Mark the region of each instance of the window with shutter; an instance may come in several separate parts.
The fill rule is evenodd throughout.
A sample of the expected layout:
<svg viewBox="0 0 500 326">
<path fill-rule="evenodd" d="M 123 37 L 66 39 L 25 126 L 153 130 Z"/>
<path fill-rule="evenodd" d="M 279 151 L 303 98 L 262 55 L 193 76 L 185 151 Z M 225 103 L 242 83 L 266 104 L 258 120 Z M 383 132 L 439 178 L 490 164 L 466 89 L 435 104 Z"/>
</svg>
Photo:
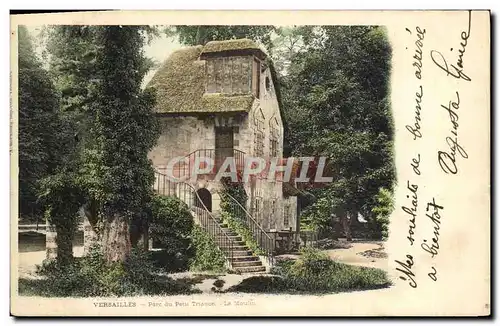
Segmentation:
<svg viewBox="0 0 500 326">
<path fill-rule="evenodd" d="M 256 92 L 255 88 L 258 88 L 258 80 L 254 80 L 253 74 L 260 75 L 260 69 L 254 72 L 254 59 L 249 56 L 241 56 L 237 57 L 231 57 L 211 58 L 207 59 L 205 65 L 206 84 L 205 93 L 236 94 L 253 94 L 258 96 L 258 89 Z"/>
</svg>

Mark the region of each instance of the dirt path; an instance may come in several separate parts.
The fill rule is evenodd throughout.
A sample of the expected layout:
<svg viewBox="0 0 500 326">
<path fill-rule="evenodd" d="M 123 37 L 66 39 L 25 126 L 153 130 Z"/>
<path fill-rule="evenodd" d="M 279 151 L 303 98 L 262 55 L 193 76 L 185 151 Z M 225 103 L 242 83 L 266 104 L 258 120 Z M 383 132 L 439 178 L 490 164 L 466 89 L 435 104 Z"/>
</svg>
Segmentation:
<svg viewBox="0 0 500 326">
<path fill-rule="evenodd" d="M 348 264 L 368 267 L 379 268 L 384 270 L 388 270 L 388 262 L 387 258 L 380 258 L 382 251 L 383 245 L 379 242 L 358 241 L 360 242 L 353 242 L 351 248 L 347 249 L 338 249 L 326 250 L 327 254 L 333 259 L 340 262 Z M 376 253 L 371 257 L 367 257 L 360 254 L 367 251 L 372 251 L 372 253 Z"/>
</svg>

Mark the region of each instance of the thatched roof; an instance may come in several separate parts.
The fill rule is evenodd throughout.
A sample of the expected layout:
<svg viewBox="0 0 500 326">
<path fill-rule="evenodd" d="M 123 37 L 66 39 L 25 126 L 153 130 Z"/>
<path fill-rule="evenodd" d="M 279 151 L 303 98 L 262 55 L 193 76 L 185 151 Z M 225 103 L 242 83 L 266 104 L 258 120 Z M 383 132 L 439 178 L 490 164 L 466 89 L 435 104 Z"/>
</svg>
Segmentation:
<svg viewBox="0 0 500 326">
<path fill-rule="evenodd" d="M 238 40 L 216 41 L 209 42 L 204 46 L 194 46 L 181 49 L 175 52 L 167 59 L 149 82 L 147 87 L 155 87 L 157 94 L 157 103 L 155 109 L 156 113 L 199 113 L 222 112 L 248 112 L 251 108 L 255 98 L 251 95 L 238 95 L 234 96 L 215 94 L 205 94 L 205 60 L 200 59 L 201 54 L 212 54 L 235 51 L 258 51 L 263 53 L 255 42 L 245 39 Z"/>
<path fill-rule="evenodd" d="M 202 51 L 202 56 L 206 56 L 210 54 L 219 53 L 227 53 L 245 51 L 252 52 L 259 55 L 262 59 L 265 55 L 258 45 L 258 44 L 251 40 L 247 39 L 234 39 L 236 40 L 214 41 L 208 42 L 204 47 Z"/>
</svg>

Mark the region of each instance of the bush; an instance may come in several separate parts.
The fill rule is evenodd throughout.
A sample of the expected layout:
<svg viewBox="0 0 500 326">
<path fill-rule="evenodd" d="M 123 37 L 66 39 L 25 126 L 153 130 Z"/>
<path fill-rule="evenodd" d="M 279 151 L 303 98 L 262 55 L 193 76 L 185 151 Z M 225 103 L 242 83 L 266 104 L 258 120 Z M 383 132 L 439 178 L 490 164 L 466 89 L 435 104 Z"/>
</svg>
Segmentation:
<svg viewBox="0 0 500 326">
<path fill-rule="evenodd" d="M 189 264 L 192 271 L 209 271 L 220 272 L 225 270 L 225 257 L 208 233 L 206 233 L 200 226 L 194 226 L 192 233 L 192 240 L 195 253 Z"/>
<path fill-rule="evenodd" d="M 386 287 L 391 284 L 385 272 L 379 269 L 354 266 L 348 265 L 333 261 L 324 253 L 316 249 L 306 247 L 302 252 L 301 258 L 297 260 L 281 260 L 276 263 L 271 272 L 275 276 L 270 278 L 265 276 L 253 277 L 244 281 L 236 286 L 231 287 L 228 291 L 235 292 L 266 292 L 275 293 L 279 292 L 294 293 L 326 293 L 357 290 L 365 290 Z"/>
<path fill-rule="evenodd" d="M 307 246 L 302 252 L 302 256 L 292 264 L 289 263 L 277 271 L 281 271 L 280 276 L 284 277 L 290 289 L 297 291 L 314 292 L 333 292 L 379 288 L 388 286 L 390 283 L 385 272 L 379 269 L 363 267 L 353 266 L 333 261 L 325 254 L 319 250 Z"/>
<path fill-rule="evenodd" d="M 331 219 L 332 205 L 328 198 L 322 197 L 317 200 L 316 202 L 304 209 L 300 216 L 301 226 L 301 230 L 324 230 L 322 229 L 330 230 Z"/>
<path fill-rule="evenodd" d="M 19 283 L 19 294 L 24 295 L 35 295 L 65 297 L 118 296 L 149 295 L 191 293 L 191 285 L 175 281 L 161 274 L 159 270 L 153 265 L 148 253 L 134 250 L 125 263 L 118 262 L 110 264 L 106 263 L 98 247 L 91 249 L 89 255 L 73 261 L 71 264 L 61 265 L 54 260 L 45 260 L 37 271 L 42 279 L 33 280 L 21 279 Z"/>
<path fill-rule="evenodd" d="M 389 228 L 389 218 L 391 214 L 394 209 L 394 202 L 393 193 L 385 188 L 380 188 L 376 198 L 378 204 L 371 210 L 375 215 L 375 220 L 370 224 L 374 225 L 372 227 L 377 234 L 379 238 L 385 240 L 388 238 Z"/>
<path fill-rule="evenodd" d="M 194 223 L 193 218 L 186 205 L 178 198 L 155 195 L 152 200 L 151 207 L 150 235 L 155 245 L 163 249 L 152 254 L 156 265 L 162 267 L 168 271 L 180 271 L 188 269 L 188 261 L 194 256 L 194 252 L 191 237 Z"/>
</svg>

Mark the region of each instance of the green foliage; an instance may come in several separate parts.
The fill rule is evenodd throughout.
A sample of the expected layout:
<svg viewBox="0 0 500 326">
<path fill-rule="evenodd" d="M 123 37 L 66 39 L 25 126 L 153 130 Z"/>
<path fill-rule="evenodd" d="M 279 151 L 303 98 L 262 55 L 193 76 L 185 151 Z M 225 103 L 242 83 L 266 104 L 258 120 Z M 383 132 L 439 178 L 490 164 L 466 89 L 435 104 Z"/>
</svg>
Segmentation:
<svg viewBox="0 0 500 326">
<path fill-rule="evenodd" d="M 38 272 L 42 279 L 31 280 L 21 279 L 19 285 L 19 291 L 21 295 L 35 295 L 65 297 L 110 296 L 119 296 L 173 294 L 187 294 L 192 292 L 190 285 L 175 281 L 161 274 L 159 270 L 154 266 L 148 254 L 141 251 L 133 251 L 125 262 L 106 263 L 100 249 L 95 247 L 89 255 L 68 265 L 62 266 L 53 261 L 46 261 L 38 268 Z"/>
<path fill-rule="evenodd" d="M 375 228 L 377 232 L 383 240 L 387 240 L 389 233 L 389 218 L 391 214 L 394 209 L 394 201 L 393 194 L 391 191 L 384 188 L 380 188 L 377 197 L 377 205 L 372 209 L 372 213 L 375 214 L 375 220 L 371 223 L 375 224 Z"/>
<path fill-rule="evenodd" d="M 18 26 L 19 39 L 18 55 L 19 81 L 19 207 L 21 216 L 33 215 L 37 217 L 43 215 L 43 208 L 37 200 L 39 189 L 38 181 L 55 171 L 65 151 L 66 142 L 62 142 L 64 131 L 58 113 L 59 100 L 55 88 L 34 51 L 32 41 L 25 26 Z"/>
<path fill-rule="evenodd" d="M 233 211 L 232 207 L 234 202 L 230 197 L 234 198 L 234 199 L 244 207 L 245 207 L 248 197 L 244 188 L 243 184 L 239 182 L 232 182 L 230 177 L 225 177 L 220 179 L 223 186 L 223 190 L 219 192 L 221 199 L 220 207 L 222 211 L 231 212 Z"/>
<path fill-rule="evenodd" d="M 391 283 L 387 276 L 386 272 L 379 269 L 353 266 L 333 261 L 327 255 L 316 249 L 306 247 L 302 252 L 301 258 L 297 260 L 284 260 L 278 261 L 271 271 L 275 276 L 266 280 L 265 277 L 251 278 L 229 289 L 230 292 L 266 292 L 274 293 L 278 292 L 297 293 L 327 293 L 358 290 L 364 290 L 380 288 L 389 286 Z"/>
<path fill-rule="evenodd" d="M 194 257 L 190 261 L 190 269 L 194 271 L 207 271 L 220 272 L 225 270 L 225 257 L 210 235 L 199 226 L 195 226 L 192 231 L 192 242 L 195 253 Z"/>
<path fill-rule="evenodd" d="M 93 77 L 94 82 L 90 87 L 93 101 L 88 105 L 94 118 L 89 129 L 94 139 L 91 147 L 87 149 L 84 165 L 93 197 L 101 204 L 105 216 L 116 214 L 125 215 L 138 214 L 149 200 L 152 192 L 151 187 L 154 181 L 154 172 L 147 155 L 156 142 L 159 130 L 152 108 L 154 104 L 153 92 L 140 90 L 145 71 L 140 69 L 144 60 L 142 46 L 144 41 L 138 26 L 102 26 L 97 30 L 95 40 L 97 47 L 95 63 L 96 71 Z"/>
<path fill-rule="evenodd" d="M 189 211 L 187 206 L 182 201 L 175 197 L 168 197 L 157 195 L 153 195 L 151 205 L 150 230 L 150 236 L 156 246 L 164 249 L 154 253 L 156 261 L 163 267 L 170 271 L 186 269 L 188 261 L 193 255 L 192 241 L 191 237 L 194 223 L 193 218 Z"/>
<path fill-rule="evenodd" d="M 268 47 L 272 46 L 271 39 L 271 33 L 277 29 L 273 26 L 230 25 L 178 25 L 176 26 L 165 29 L 167 36 L 178 36 L 180 43 L 188 45 L 203 45 L 210 41 L 216 41 L 246 38 L 261 42 Z"/>
<path fill-rule="evenodd" d="M 301 229 L 306 230 L 319 230 L 328 229 L 331 224 L 331 218 L 332 206 L 330 201 L 326 198 L 319 198 L 315 203 L 307 207 L 300 215 Z"/>
<path fill-rule="evenodd" d="M 305 51 L 296 51 L 291 57 L 287 75 L 281 79 L 285 117 L 291 132 L 285 137 L 295 156 L 327 156 L 334 172 L 334 180 L 318 197 L 328 201 L 333 213 L 339 217 L 349 214 L 356 216 L 358 212 L 365 216 L 370 216 L 371 210 L 376 204 L 376 196 L 380 187 L 391 188 L 395 178 L 393 149 L 393 127 L 389 97 L 389 87 L 391 48 L 384 28 L 375 26 L 318 26 L 302 36 L 310 38 Z"/>
<path fill-rule="evenodd" d="M 152 194 L 151 186 L 154 180 L 153 169 L 146 155 L 154 145 L 159 133 L 157 122 L 152 110 L 155 100 L 153 91 L 140 89 L 143 77 L 155 63 L 144 57 L 143 44 L 155 34 L 155 28 L 147 26 L 74 26 L 52 26 L 47 29 L 47 50 L 50 55 L 50 71 L 61 98 L 61 112 L 73 123 L 71 129 L 76 142 L 75 146 L 79 163 L 77 172 L 83 188 L 86 190 L 86 199 L 94 208 L 95 217 L 100 219 L 98 223 L 111 222 L 116 217 L 124 219 L 127 224 L 133 219 L 140 217 Z"/>
<path fill-rule="evenodd" d="M 248 198 L 242 183 L 232 183 L 230 178 L 222 178 L 220 182 L 224 184 L 223 189 L 219 193 L 220 198 L 221 218 L 228 224 L 229 228 L 241 236 L 246 245 L 257 255 L 263 255 L 264 251 L 260 248 L 251 231 L 245 222 L 246 218 L 245 213 L 235 201 L 235 200 L 244 208 Z"/>
<path fill-rule="evenodd" d="M 57 262 L 63 264 L 67 263 L 72 257 L 72 242 L 78 223 L 78 212 L 84 203 L 84 192 L 77 180 L 77 177 L 71 172 L 66 171 L 49 176 L 41 180 L 41 192 L 39 197 L 46 207 L 45 216 L 51 225 L 55 225 L 57 234 L 56 240 L 57 246 Z"/>
<path fill-rule="evenodd" d="M 19 27 L 19 50 L 20 120 L 19 148 L 20 162 L 20 192 L 21 214 L 25 213 L 30 208 L 38 214 L 44 213 L 49 222 L 57 227 L 58 263 L 65 263 L 72 258 L 72 240 L 76 225 L 77 212 L 84 202 L 84 192 L 75 172 L 78 158 L 74 130 L 76 125 L 71 116 L 59 110 L 60 97 L 47 72 L 41 68 L 41 64 L 35 56 L 29 36 L 25 27 Z"/>
</svg>

